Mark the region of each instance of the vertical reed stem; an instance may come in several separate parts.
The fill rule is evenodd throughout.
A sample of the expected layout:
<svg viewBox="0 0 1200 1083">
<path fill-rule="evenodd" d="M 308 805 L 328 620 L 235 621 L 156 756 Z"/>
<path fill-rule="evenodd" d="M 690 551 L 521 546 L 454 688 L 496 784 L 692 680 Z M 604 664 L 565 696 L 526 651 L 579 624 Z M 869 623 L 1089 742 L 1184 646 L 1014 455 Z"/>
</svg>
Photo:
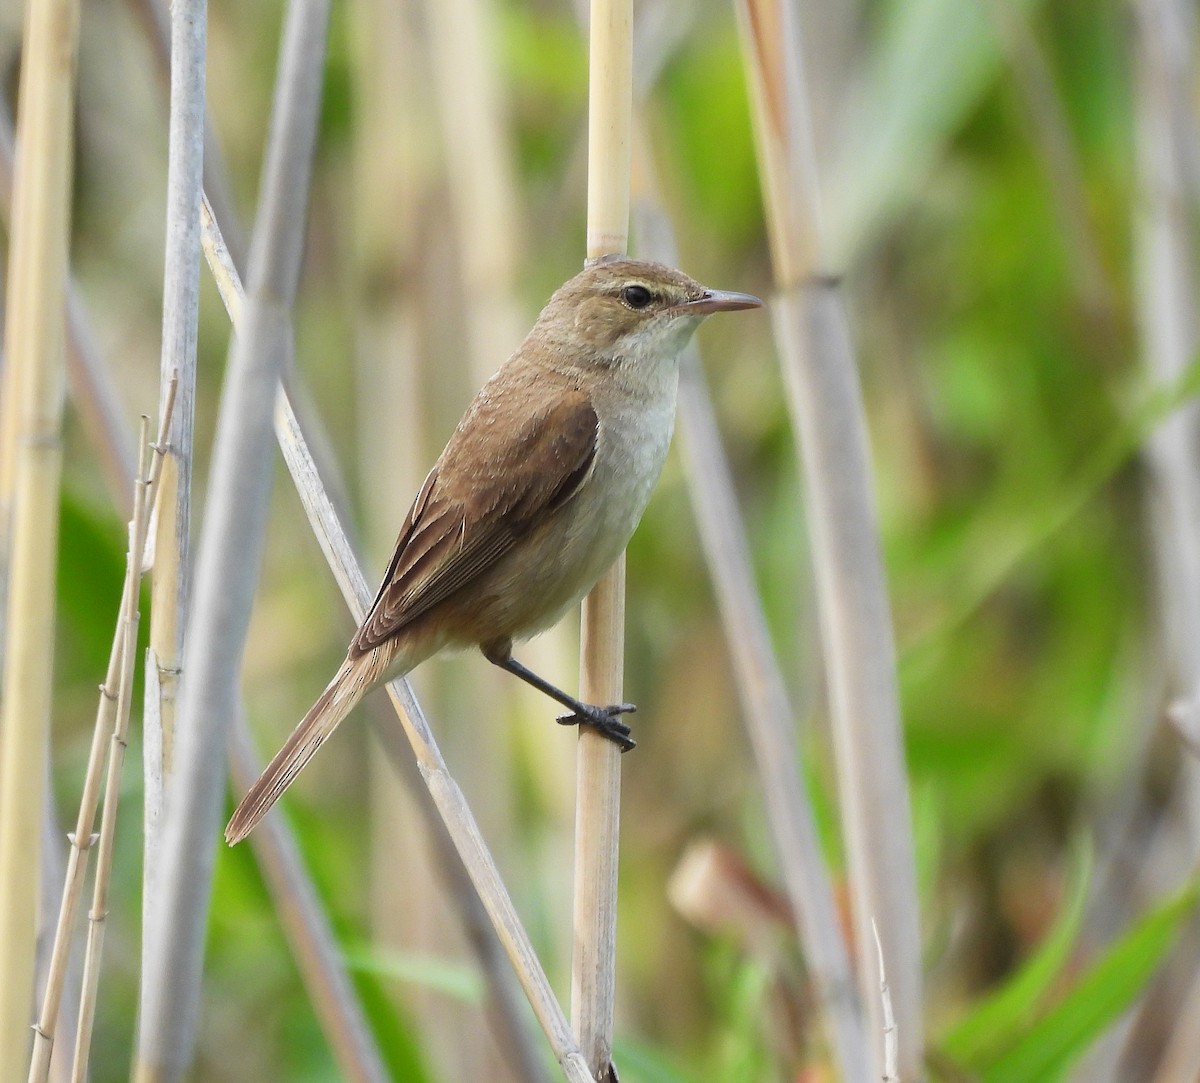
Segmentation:
<svg viewBox="0 0 1200 1083">
<path fill-rule="evenodd" d="M 581 727 L 578 744 L 572 1021 L 578 1043 L 596 1080 L 615 1078 L 611 1065 L 615 978 L 616 915 L 620 790 L 620 752 L 615 745 L 587 727 Z M 632 0 L 592 0 L 590 25 L 587 255 L 590 260 L 627 250 L 630 197 L 632 94 Z M 583 606 L 581 642 L 581 697 L 587 702 L 603 704 L 621 702 L 623 661 L 625 564 L 623 555 L 587 598 Z"/>
<path fill-rule="evenodd" d="M 171 381 L 177 381 L 172 423 L 166 440 L 154 534 L 150 631 L 146 662 L 143 762 L 144 779 L 143 972 L 143 990 L 151 958 L 149 932 L 161 903 L 158 892 L 161 827 L 165 787 L 171 768 L 176 698 L 182 663 L 184 619 L 189 604 L 191 489 L 200 263 L 200 217 L 204 140 L 207 0 L 176 0 L 171 4 L 170 103 L 162 339 L 160 365 L 160 417 Z"/>
<path fill-rule="evenodd" d="M 874 1075 L 884 1075 L 884 1022 L 880 997 L 880 967 L 870 946 L 877 922 L 894 1007 L 901 1078 L 918 1079 L 923 1069 L 921 950 L 912 834 L 896 670 L 895 646 L 876 515 L 866 420 L 848 320 L 827 255 L 807 89 L 801 62 L 799 14 L 794 0 L 740 0 L 739 19 L 751 82 L 756 139 L 770 226 L 777 295 L 773 307 L 777 341 L 806 484 L 814 566 L 854 918 L 859 992 L 868 1009 Z"/>
<path fill-rule="evenodd" d="M 9 444 L 12 510 L 0 744 L 0 1079 L 15 1080 L 23 1077 L 28 1061 L 33 985 L 37 888 L 50 721 L 64 373 L 63 337 L 73 149 L 72 130 L 79 11 L 77 0 L 45 0 L 27 5 L 18 130 L 21 147 L 16 169 L 7 305 L 5 420 L 17 442 Z M 0 537 L 9 541 L 9 521 L 0 521 Z"/>
<path fill-rule="evenodd" d="M 259 569 L 272 474 L 271 412 L 285 358 L 291 352 L 291 310 L 299 278 L 329 10 L 328 0 L 293 0 L 286 17 L 259 211 L 254 233 L 242 334 L 235 340 L 226 376 L 213 453 L 209 493 L 196 566 L 196 600 L 189 616 L 187 658 L 192 671 L 181 685 L 179 750 L 163 827 L 162 906 L 150 919 L 139 1056 L 144 1080 L 181 1079 L 193 1054 L 201 989 L 204 937 L 223 784 L 229 725 L 237 711 L 237 676 Z"/>
</svg>

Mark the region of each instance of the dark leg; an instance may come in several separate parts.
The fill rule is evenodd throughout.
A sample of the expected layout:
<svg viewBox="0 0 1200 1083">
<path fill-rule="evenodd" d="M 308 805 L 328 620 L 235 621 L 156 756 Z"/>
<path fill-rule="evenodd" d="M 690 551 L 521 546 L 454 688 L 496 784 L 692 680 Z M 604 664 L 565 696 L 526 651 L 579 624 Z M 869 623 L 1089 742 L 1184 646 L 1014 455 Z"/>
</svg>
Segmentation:
<svg viewBox="0 0 1200 1083">
<path fill-rule="evenodd" d="M 571 713 L 557 717 L 561 725 L 589 725 L 596 729 L 599 733 L 615 743 L 625 752 L 635 747 L 635 741 L 630 737 L 631 728 L 619 721 L 617 715 L 636 711 L 635 705 L 627 703 L 602 707 L 584 703 L 564 692 L 514 659 L 506 646 L 503 650 L 498 648 L 484 649 L 483 653 L 488 660 L 570 709 Z"/>
</svg>

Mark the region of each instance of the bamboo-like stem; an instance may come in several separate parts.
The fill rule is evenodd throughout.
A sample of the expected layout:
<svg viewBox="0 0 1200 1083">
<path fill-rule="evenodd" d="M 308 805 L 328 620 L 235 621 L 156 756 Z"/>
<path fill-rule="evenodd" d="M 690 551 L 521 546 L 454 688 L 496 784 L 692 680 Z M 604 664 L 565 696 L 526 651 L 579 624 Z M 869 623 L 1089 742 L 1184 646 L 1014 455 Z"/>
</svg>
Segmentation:
<svg viewBox="0 0 1200 1083">
<path fill-rule="evenodd" d="M 0 976 L 0 1079 L 21 1079 L 28 1065 L 42 808 L 45 797 L 54 641 L 54 597 L 59 503 L 64 366 L 63 333 L 69 230 L 73 111 L 79 11 L 77 0 L 49 0 L 27 6 L 18 127 L 21 150 L 16 169 L 6 315 L 5 426 L 16 442 L 4 441 L 2 495 L 11 496 L 11 556 L 8 565 L 0 739 Z M 0 540 L 9 541 L 9 508 L 0 518 Z"/>
<path fill-rule="evenodd" d="M 841 1078 L 849 1083 L 867 1083 L 871 1078 L 870 1060 L 849 952 L 838 919 L 832 882 L 823 856 L 811 802 L 798 763 L 792 711 L 781 670 L 772 648 L 766 619 L 754 583 L 748 545 L 727 460 L 725 456 L 696 346 L 691 344 L 682 360 L 679 393 L 680 438 L 686 479 L 718 603 L 763 791 L 765 806 L 797 932 L 818 1002 L 824 1013 Z M 673 265 L 679 261 L 668 221 L 648 200 L 635 200 L 634 211 L 639 246 L 645 254 Z M 649 156 L 641 153 L 635 177 L 651 190 Z"/>
<path fill-rule="evenodd" d="M 77 910 L 82 893 L 89 854 L 94 843 L 92 835 L 106 750 L 110 741 L 127 726 L 129 707 L 129 686 L 124 681 L 132 676 L 133 660 L 124 654 L 130 620 L 136 633 L 138 590 L 142 575 L 141 556 L 144 549 L 150 505 L 161 468 L 163 443 L 173 407 L 175 384 L 171 382 L 150 470 L 141 465 L 134 485 L 133 518 L 129 525 L 129 555 L 107 671 L 100 692 L 95 724 L 75 828 L 68 838 L 70 845 L 63 890 L 40 1012 L 34 1030 L 34 1046 L 29 1075 L 30 1083 L 42 1083 L 48 1076 L 68 965 Z M 106 790 L 105 801 L 108 808 L 109 795 Z"/>
<path fill-rule="evenodd" d="M 143 866 L 142 991 L 147 987 L 148 968 L 153 964 L 149 937 L 162 904 L 158 886 L 165 791 L 172 767 L 176 707 L 184 648 L 185 618 L 188 611 L 191 568 L 191 496 L 199 293 L 199 220 L 204 158 L 207 0 L 177 0 L 171 5 L 170 48 L 170 103 L 160 393 L 164 400 L 169 380 L 178 379 L 173 423 L 168 435 L 152 543 L 151 609 L 144 689 L 143 754 Z"/>
<path fill-rule="evenodd" d="M 111 728 L 105 736 L 109 742 L 107 772 L 99 835 L 99 843 L 85 956 L 71 1083 L 86 1083 L 87 1069 L 108 910 L 108 900 L 122 772 L 127 741 L 136 654 L 137 631 L 140 617 L 139 594 L 151 479 L 148 441 L 149 419 L 143 417 L 139 442 L 142 451 L 129 536 L 126 575 L 114 653 L 119 656 L 115 712 Z M 45 1024 L 38 1028 L 35 1056 L 30 1072 L 30 1081 L 44 1079 L 43 1070 L 48 1071 L 57 1003 L 52 1003 Z M 65 904 L 74 891 L 77 902 L 78 890 L 68 885 L 56 938 L 56 955 L 60 944 L 64 965 L 73 925 L 74 907 L 68 913 Z M 80 823 L 87 821 L 88 835 L 75 837 L 71 858 L 91 847 L 90 821 L 94 815 L 94 793 L 92 810 L 81 808 Z M 155 475 L 162 464 L 161 443 L 157 444 L 154 462 Z M 174 390 L 168 386 L 168 402 Z M 166 431 L 169 423 L 165 421 L 161 428 Z M 61 975 L 57 983 L 61 993 Z"/>
<path fill-rule="evenodd" d="M 611 1063 L 615 993 L 617 880 L 619 843 L 620 753 L 615 745 L 588 727 L 581 727 L 578 742 L 573 923 L 572 1023 L 580 1046 L 596 1081 L 617 1078 Z M 588 260 L 626 251 L 628 239 L 632 142 L 632 0 L 593 0 L 590 5 L 587 248 Z M 581 641 L 581 697 L 587 702 L 604 704 L 621 702 L 624 638 L 625 563 L 623 554 L 583 602 Z"/>
<path fill-rule="evenodd" d="M 250 840 L 315 1011 L 328 1038 L 342 1077 L 355 1083 L 386 1083 L 389 1077 L 342 960 L 335 937 L 310 878 L 304 874 L 303 862 L 291 830 L 281 816 L 269 816 Z M 231 779 L 243 791 L 253 783 L 261 768 L 250 742 L 243 714 L 239 711 L 230 746 Z"/>
<path fill-rule="evenodd" d="M 123 515 L 130 515 L 136 462 L 134 446 L 121 419 L 121 411 L 115 385 L 97 353 L 84 304 L 72 277 L 67 285 L 67 370 L 68 386 L 90 442 L 98 454 L 99 465 L 113 503 Z M 15 165 L 11 116 L 5 104 L 0 101 L 0 223 L 10 229 L 13 173 Z M 14 425 L 9 435 L 15 435 L 18 427 Z"/>
<path fill-rule="evenodd" d="M 487 904 L 481 898 L 471 868 L 491 868 L 479 878 L 487 883 L 500 882 L 493 858 L 485 851 L 460 850 L 456 839 L 482 840 L 472 820 L 452 834 L 444 817 L 462 816 L 460 807 L 437 803 L 429 790 L 419 805 L 429 818 L 437 848 L 466 929 L 488 981 L 497 1030 L 516 1065 L 524 1066 L 521 1077 L 537 1083 L 545 1074 L 529 1042 L 528 1031 L 512 992 L 512 970 L 500 970 L 496 948 L 506 951 L 569 1079 L 587 1081 L 586 1067 L 570 1035 L 570 1029 L 539 964 L 531 968 L 525 963 L 535 955 L 507 894 Z M 356 621 L 363 619 L 372 596 L 313 457 L 287 390 L 279 389 L 275 411 L 276 436 L 313 528 Z M 243 306 L 242 285 L 219 230 L 205 205 L 203 247 L 223 301 L 236 330 Z M 445 763 L 406 681 L 388 689 L 395 711 L 403 724 L 408 703 L 418 721 L 403 731 L 409 740 L 418 732 L 417 763 L 445 773 Z M 380 731 L 386 749 L 395 761 L 400 762 L 399 739 L 394 726 Z M 489 921 L 495 922 L 484 936 L 481 927 Z"/>
<path fill-rule="evenodd" d="M 150 916 L 138 1069 L 147 1080 L 179 1079 L 192 1057 L 199 1002 L 204 934 L 211 888 L 214 836 L 219 818 L 229 725 L 237 710 L 237 675 L 250 617 L 264 534 L 271 481 L 270 416 L 282 368 L 291 351 L 290 312 L 299 278 L 312 154 L 315 142 L 329 5 L 328 0 L 297 0 L 288 7 L 262 188 L 263 194 L 254 232 L 242 332 L 235 340 L 218 417 L 209 493 L 196 566 L 196 595 L 187 633 L 186 660 L 192 671 L 181 686 L 179 744 L 162 836 L 161 909 Z"/>
<path fill-rule="evenodd" d="M 826 261 L 811 121 L 801 61 L 799 16 L 791 0 L 740 0 L 739 19 L 751 85 L 757 147 L 768 212 L 778 295 L 772 305 L 777 339 L 808 492 L 810 527 L 856 936 L 859 994 L 867 1006 L 874 1077 L 884 1074 L 883 1023 L 878 961 L 869 949 L 877 922 L 896 1016 L 899 1076 L 918 1079 L 923 1069 L 920 932 L 911 822 L 896 675 L 895 647 L 874 504 L 865 415 L 846 313 Z"/>
</svg>

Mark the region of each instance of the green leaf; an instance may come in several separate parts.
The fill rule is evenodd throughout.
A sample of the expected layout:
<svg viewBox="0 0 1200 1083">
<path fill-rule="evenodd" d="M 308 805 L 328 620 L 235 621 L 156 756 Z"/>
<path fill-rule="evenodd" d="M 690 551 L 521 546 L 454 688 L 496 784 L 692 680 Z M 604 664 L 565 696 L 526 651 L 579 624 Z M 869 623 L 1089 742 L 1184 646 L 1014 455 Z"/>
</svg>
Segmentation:
<svg viewBox="0 0 1200 1083">
<path fill-rule="evenodd" d="M 1055 981 L 1064 971 L 1082 924 L 1094 861 L 1090 841 L 1086 840 L 1078 848 L 1071 872 L 1067 903 L 1049 934 L 1031 957 L 999 989 L 987 996 L 963 1019 L 956 1024 L 944 1039 L 943 1050 L 963 1066 L 979 1066 L 1014 1045 L 1036 1015 Z"/>
<path fill-rule="evenodd" d="M 1061 1072 L 1108 1028 L 1109 1024 L 1137 998 L 1173 942 L 1184 918 L 1194 911 L 1200 892 L 1200 882 L 1195 881 L 1143 917 L 1096 961 L 1061 1001 L 1025 1034 L 1024 1039 L 981 1074 L 988 1083 L 1046 1083 Z"/>
</svg>

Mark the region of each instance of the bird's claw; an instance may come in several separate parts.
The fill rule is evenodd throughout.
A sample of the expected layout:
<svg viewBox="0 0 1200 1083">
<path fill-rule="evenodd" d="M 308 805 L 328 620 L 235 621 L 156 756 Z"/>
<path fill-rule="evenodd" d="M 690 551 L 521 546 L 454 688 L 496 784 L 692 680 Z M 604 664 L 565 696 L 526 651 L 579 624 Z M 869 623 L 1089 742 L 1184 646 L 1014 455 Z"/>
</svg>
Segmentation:
<svg viewBox="0 0 1200 1083">
<path fill-rule="evenodd" d="M 636 712 L 636 705 L 627 703 L 602 707 L 589 704 L 580 704 L 583 709 L 559 716 L 556 721 L 561 725 L 587 725 L 593 727 L 599 733 L 619 746 L 622 752 L 626 752 L 637 746 L 631 735 L 631 728 L 618 720 L 617 715 Z"/>
</svg>

